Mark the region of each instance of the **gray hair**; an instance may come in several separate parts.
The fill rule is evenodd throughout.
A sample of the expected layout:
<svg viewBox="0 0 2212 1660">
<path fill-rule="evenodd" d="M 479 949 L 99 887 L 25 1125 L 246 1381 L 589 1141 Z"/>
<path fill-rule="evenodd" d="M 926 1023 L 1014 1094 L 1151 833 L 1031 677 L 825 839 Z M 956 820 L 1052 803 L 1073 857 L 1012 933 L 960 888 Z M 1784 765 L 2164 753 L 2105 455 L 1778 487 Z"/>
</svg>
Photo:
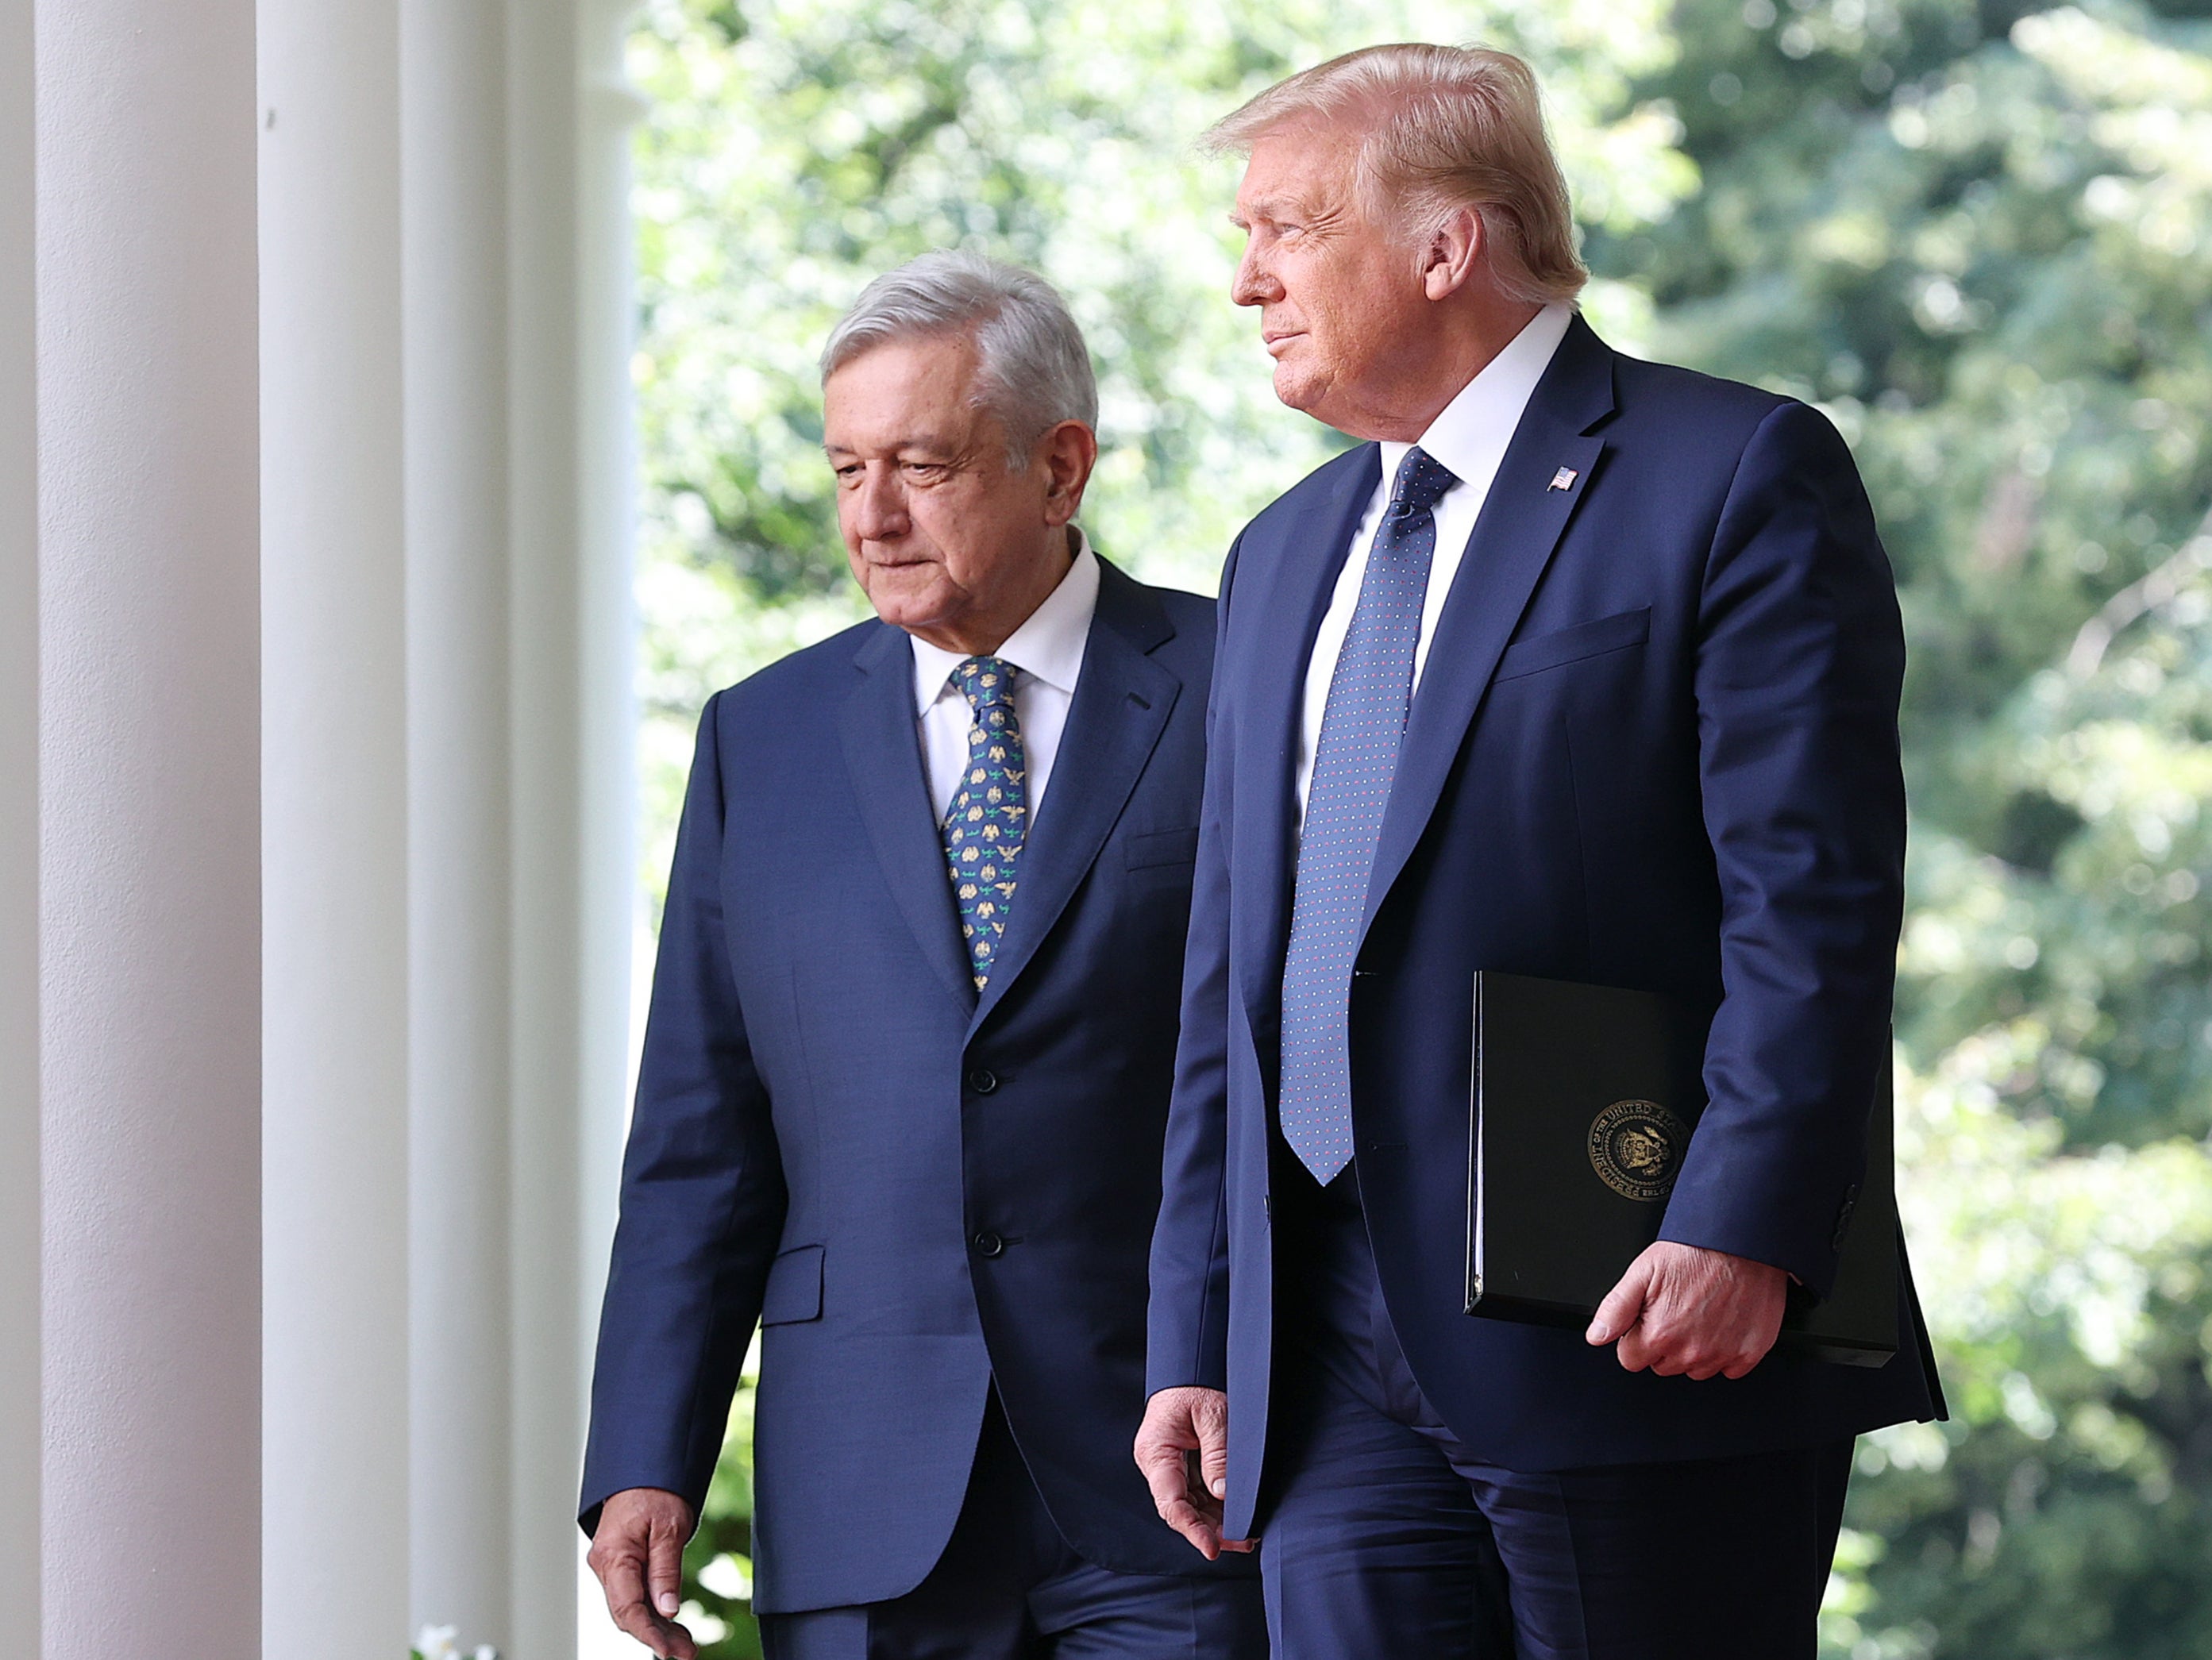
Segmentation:
<svg viewBox="0 0 2212 1660">
<path fill-rule="evenodd" d="M 893 340 L 957 334 L 971 340 L 978 354 L 974 402 L 999 418 L 1006 433 L 1010 468 L 1025 466 L 1038 440 L 1055 425 L 1070 419 L 1096 428 L 1098 400 L 1091 360 L 1080 331 L 1059 293 L 1042 277 L 963 250 L 930 252 L 871 282 L 831 332 L 820 356 L 822 380 L 863 352 Z"/>
<path fill-rule="evenodd" d="M 1473 209 L 1492 252 L 1492 278 L 1505 298 L 1533 304 L 1573 299 L 1589 278 L 1577 252 L 1568 189 L 1547 134 L 1535 76 L 1525 62 L 1510 53 L 1482 48 L 1398 43 L 1362 49 L 1303 71 L 1263 91 L 1212 128 L 1202 142 L 1211 150 L 1245 153 L 1273 130 L 1303 119 L 1348 126 L 1361 136 L 1357 172 L 1362 193 L 1385 215 L 1423 238 L 1455 210 Z"/>
</svg>

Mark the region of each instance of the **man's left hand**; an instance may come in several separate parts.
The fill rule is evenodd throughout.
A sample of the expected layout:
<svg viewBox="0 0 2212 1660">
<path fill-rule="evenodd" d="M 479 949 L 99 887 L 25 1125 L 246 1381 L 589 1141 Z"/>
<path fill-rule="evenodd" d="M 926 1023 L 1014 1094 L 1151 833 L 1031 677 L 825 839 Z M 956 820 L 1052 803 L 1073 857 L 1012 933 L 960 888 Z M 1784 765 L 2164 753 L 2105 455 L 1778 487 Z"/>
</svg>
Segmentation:
<svg viewBox="0 0 2212 1660">
<path fill-rule="evenodd" d="M 1738 1379 L 1751 1371 L 1773 1347 L 1785 1309 L 1789 1276 L 1782 1268 L 1713 1250 L 1662 1241 L 1647 1247 L 1601 1304 L 1585 1337 L 1595 1347 L 1618 1341 L 1617 1356 L 1625 1369 L 1705 1380 L 1718 1375 Z"/>
</svg>

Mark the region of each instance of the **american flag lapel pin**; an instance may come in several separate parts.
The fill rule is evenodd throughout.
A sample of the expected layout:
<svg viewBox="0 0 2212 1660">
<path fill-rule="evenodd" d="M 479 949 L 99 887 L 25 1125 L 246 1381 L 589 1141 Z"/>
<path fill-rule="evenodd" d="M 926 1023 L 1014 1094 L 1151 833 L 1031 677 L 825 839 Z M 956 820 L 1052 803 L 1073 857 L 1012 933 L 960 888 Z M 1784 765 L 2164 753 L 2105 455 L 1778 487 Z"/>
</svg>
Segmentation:
<svg viewBox="0 0 2212 1660">
<path fill-rule="evenodd" d="M 1561 467 L 1555 473 L 1547 487 L 1548 490 L 1565 490 L 1571 489 L 1578 476 L 1577 469 Z"/>
</svg>

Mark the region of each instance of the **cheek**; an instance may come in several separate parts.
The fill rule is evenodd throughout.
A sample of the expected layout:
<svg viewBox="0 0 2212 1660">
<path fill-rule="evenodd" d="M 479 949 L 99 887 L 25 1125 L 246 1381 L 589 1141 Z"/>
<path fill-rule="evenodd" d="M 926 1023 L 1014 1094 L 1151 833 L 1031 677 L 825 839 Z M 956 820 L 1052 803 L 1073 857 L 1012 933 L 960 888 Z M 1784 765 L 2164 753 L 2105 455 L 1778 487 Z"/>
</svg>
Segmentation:
<svg viewBox="0 0 2212 1660">
<path fill-rule="evenodd" d="M 981 586 L 990 565 L 987 550 L 994 544 L 996 529 L 988 500 L 972 497 L 957 500 L 950 496 L 935 496 L 917 505 L 912 514 L 916 534 L 928 542 L 936 551 L 941 579 L 963 592 L 974 592 Z"/>
</svg>

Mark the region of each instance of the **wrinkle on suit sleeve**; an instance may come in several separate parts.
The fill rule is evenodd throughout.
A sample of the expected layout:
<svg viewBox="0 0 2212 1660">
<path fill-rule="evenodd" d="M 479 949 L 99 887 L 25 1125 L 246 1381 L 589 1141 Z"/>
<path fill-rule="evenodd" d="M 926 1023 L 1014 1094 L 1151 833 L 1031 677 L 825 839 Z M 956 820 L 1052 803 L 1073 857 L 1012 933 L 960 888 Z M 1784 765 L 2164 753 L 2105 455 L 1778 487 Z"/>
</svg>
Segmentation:
<svg viewBox="0 0 2212 1660">
<path fill-rule="evenodd" d="M 1227 677 L 1218 671 L 1226 654 L 1231 593 L 1241 537 L 1224 562 L 1217 613 L 1216 670 L 1208 698 L 1206 771 L 1186 952 L 1175 1080 L 1164 1146 L 1163 1196 L 1151 1252 L 1146 1393 L 1182 1385 L 1226 1389 L 1229 1260 L 1226 1206 L 1227 1065 L 1230 1035 L 1230 887 L 1227 836 L 1231 757 L 1217 717 Z"/>
<path fill-rule="evenodd" d="M 1661 1237 L 1784 1267 L 1822 1295 L 1834 1280 L 1838 1214 L 1863 1175 L 1867 1117 L 1887 1045 L 1902 909 L 1905 809 L 1897 723 L 1905 650 L 1893 576 L 1855 467 L 1839 435 L 1816 412 L 1795 402 L 1774 409 L 1747 444 L 1717 526 L 1703 584 L 1695 682 L 1704 813 L 1722 894 L 1721 960 L 1724 994 L 1708 1039 L 1705 1069 L 1709 1103 L 1670 1201 Z"/>
<path fill-rule="evenodd" d="M 601 1503 L 614 1493 L 641 1485 L 677 1491 L 697 1510 L 708 1487 L 781 1228 L 787 1198 L 767 1092 L 755 1067 L 731 966 L 720 878 L 726 801 L 718 738 L 722 694 L 706 706 L 676 844 L 622 1183 L 620 1213 L 599 1333 L 582 1499 L 583 1525 L 591 1531 Z"/>
</svg>

